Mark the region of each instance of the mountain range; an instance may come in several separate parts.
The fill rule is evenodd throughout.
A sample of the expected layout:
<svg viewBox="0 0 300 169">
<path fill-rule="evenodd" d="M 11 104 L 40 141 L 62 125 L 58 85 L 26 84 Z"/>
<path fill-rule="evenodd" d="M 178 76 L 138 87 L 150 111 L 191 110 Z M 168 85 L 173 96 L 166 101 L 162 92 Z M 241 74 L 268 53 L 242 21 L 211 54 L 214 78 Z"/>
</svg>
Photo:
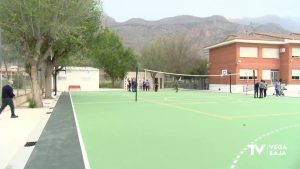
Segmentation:
<svg viewBox="0 0 300 169">
<path fill-rule="evenodd" d="M 253 18 L 246 18 L 232 19 L 228 19 L 232 22 L 236 22 L 237 23 L 249 25 L 254 24 L 259 24 L 272 23 L 280 25 L 280 26 L 289 31 L 295 33 L 300 33 L 300 18 L 298 17 L 281 17 L 274 15 L 265 15 L 265 16 Z"/>
<path fill-rule="evenodd" d="M 182 35 L 190 39 L 198 50 L 201 57 L 203 58 L 207 58 L 207 53 L 203 48 L 210 45 L 223 41 L 227 36 L 231 35 L 244 34 L 252 32 L 258 32 L 262 33 L 266 32 L 281 33 L 297 32 L 293 30 L 300 30 L 296 26 L 292 28 L 287 25 L 293 25 L 293 20 L 286 20 L 278 17 L 272 16 L 261 18 L 228 19 L 222 16 L 216 15 L 208 17 L 197 17 L 188 15 L 184 15 L 166 18 L 154 21 L 149 21 L 138 18 L 134 18 L 124 22 L 118 22 L 114 19 L 104 14 L 102 21 L 103 25 L 112 29 L 120 36 L 125 45 L 133 49 L 138 54 L 140 54 L 142 49 L 148 44 L 159 37 L 165 36 Z M 291 28 L 293 29 L 286 29 Z"/>
</svg>

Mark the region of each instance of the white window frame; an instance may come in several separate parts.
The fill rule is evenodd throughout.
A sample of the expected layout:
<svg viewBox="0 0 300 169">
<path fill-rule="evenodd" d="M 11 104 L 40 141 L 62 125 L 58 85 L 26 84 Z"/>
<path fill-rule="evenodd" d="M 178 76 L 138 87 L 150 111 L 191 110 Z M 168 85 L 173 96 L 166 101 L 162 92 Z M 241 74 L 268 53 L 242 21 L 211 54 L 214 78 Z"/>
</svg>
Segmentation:
<svg viewBox="0 0 300 169">
<path fill-rule="evenodd" d="M 240 57 L 245 58 L 257 58 L 258 56 L 258 48 L 256 47 L 240 47 Z"/>
<path fill-rule="evenodd" d="M 300 48 L 292 48 L 292 58 L 300 58 Z"/>
<path fill-rule="evenodd" d="M 292 72 L 292 80 L 300 80 L 300 70 L 297 69 L 293 69 Z"/>
<path fill-rule="evenodd" d="M 240 72 L 240 80 L 248 80 L 251 79 L 249 80 L 253 79 L 253 73 L 253 69 L 241 69 L 239 70 Z M 257 70 L 255 70 L 255 77 L 254 78 L 257 79 Z"/>
<path fill-rule="evenodd" d="M 265 58 L 274 58 L 279 59 L 279 57 L 280 53 L 279 48 L 263 48 L 262 51 L 262 57 Z"/>
</svg>

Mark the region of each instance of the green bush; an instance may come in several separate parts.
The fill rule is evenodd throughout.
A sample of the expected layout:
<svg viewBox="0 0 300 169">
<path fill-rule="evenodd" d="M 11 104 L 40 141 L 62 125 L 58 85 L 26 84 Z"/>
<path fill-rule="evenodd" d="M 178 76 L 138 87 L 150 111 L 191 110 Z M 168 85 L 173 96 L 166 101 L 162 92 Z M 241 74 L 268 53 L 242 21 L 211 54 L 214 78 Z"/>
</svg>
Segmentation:
<svg viewBox="0 0 300 169">
<path fill-rule="evenodd" d="M 36 103 L 34 99 L 29 99 L 28 103 L 29 101 L 29 108 L 35 108 L 36 107 Z"/>
<path fill-rule="evenodd" d="M 122 88 L 123 87 L 123 83 L 122 82 L 124 81 L 121 81 L 117 80 L 116 82 L 115 80 L 115 84 L 113 87 L 111 81 L 106 81 L 99 84 L 99 87 L 102 88 Z"/>
</svg>

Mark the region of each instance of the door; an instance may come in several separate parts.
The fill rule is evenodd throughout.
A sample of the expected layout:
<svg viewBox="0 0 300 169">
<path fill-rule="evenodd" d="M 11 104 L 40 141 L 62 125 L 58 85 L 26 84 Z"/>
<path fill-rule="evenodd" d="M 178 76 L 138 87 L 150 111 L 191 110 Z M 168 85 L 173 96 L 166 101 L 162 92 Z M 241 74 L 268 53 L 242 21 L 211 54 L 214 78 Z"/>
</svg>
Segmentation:
<svg viewBox="0 0 300 169">
<path fill-rule="evenodd" d="M 271 70 L 271 79 L 272 83 L 273 83 L 279 80 L 279 71 L 273 70 Z"/>
</svg>

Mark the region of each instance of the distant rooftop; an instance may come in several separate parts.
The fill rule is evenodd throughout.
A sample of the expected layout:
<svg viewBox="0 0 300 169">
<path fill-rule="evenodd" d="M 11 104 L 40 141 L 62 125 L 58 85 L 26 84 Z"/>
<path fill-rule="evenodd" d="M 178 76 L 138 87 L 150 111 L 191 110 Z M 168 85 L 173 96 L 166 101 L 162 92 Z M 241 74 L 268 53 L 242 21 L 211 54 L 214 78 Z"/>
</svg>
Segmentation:
<svg viewBox="0 0 300 169">
<path fill-rule="evenodd" d="M 205 49 L 210 49 L 226 45 L 234 43 L 250 43 L 269 44 L 277 44 L 296 43 L 300 43 L 300 34 L 298 33 L 283 34 L 277 33 L 263 33 L 253 32 L 248 34 L 234 35 L 230 35 L 224 39 L 224 41 L 220 43 L 206 47 Z"/>
<path fill-rule="evenodd" d="M 274 41 L 284 41 L 285 39 L 294 40 L 300 40 L 300 34 L 296 33 L 287 34 L 273 33 L 263 33 L 251 32 L 253 33 L 238 35 L 231 35 L 226 38 L 225 41 L 236 39 L 251 40 L 257 40 Z"/>
</svg>

